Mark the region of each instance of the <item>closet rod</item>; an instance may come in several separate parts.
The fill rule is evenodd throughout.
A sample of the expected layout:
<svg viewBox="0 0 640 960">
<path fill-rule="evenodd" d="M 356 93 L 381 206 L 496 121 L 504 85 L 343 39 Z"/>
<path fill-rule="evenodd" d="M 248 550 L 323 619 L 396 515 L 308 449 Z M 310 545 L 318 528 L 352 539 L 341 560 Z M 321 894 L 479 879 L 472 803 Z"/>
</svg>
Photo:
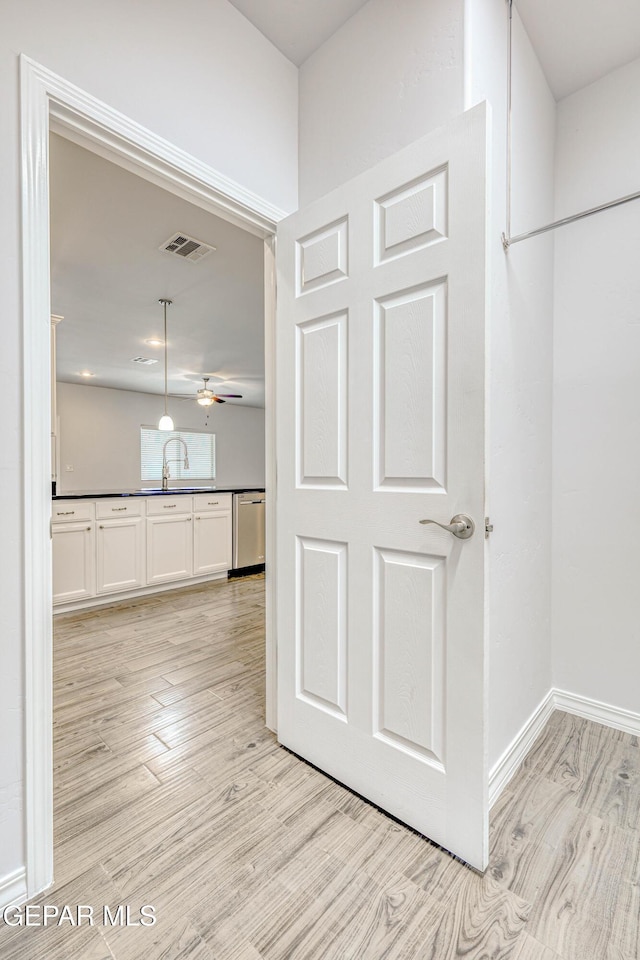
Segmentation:
<svg viewBox="0 0 640 960">
<path fill-rule="evenodd" d="M 558 220 L 536 229 L 511 237 L 512 165 L 512 12 L 513 0 L 507 0 L 508 14 L 508 44 L 507 67 L 507 124 L 506 219 L 506 230 L 501 236 L 503 247 L 506 253 L 513 244 L 545 233 L 565 225 L 585 218 L 608 209 L 614 208 L 635 200 L 640 199 L 640 191 Z"/>
<path fill-rule="evenodd" d="M 619 206 L 640 198 L 640 191 L 634 193 L 618 199 L 600 205 L 581 212 L 558 220 L 536 229 L 511 237 L 502 234 L 502 239 L 503 245 L 506 251 L 512 245 L 521 241 L 547 232 L 570 223 L 583 219 L 605 210 Z"/>
</svg>

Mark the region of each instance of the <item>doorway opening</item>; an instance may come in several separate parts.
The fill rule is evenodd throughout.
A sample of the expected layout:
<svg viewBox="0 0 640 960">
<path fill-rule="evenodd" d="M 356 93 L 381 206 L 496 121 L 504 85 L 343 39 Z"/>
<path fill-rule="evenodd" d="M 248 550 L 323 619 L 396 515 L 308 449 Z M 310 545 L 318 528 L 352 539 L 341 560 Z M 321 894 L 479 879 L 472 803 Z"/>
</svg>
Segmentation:
<svg viewBox="0 0 640 960">
<path fill-rule="evenodd" d="M 49 389 L 51 372 L 49 270 L 49 133 L 58 134 L 149 181 L 261 239 L 264 244 L 265 351 L 266 406 L 269 410 L 265 426 L 267 513 L 267 725 L 275 726 L 275 684 L 272 622 L 274 562 L 272 529 L 275 475 L 273 445 L 273 324 L 275 287 L 273 254 L 275 225 L 282 214 L 237 185 L 24 56 L 21 61 L 23 134 L 23 198 L 24 354 L 29 376 L 25 376 L 25 476 L 26 776 L 27 894 L 29 898 L 50 885 L 53 871 L 51 730 L 52 726 L 52 593 L 50 536 L 51 490 L 49 479 Z M 29 384 L 35 379 L 45 390 L 35 403 Z"/>
</svg>

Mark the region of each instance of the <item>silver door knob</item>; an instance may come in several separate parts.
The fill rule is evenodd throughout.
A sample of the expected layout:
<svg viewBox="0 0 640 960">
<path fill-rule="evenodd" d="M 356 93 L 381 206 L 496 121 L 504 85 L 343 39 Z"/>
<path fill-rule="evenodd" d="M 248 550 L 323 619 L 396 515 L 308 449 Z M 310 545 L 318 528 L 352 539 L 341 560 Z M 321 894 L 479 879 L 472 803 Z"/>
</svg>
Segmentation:
<svg viewBox="0 0 640 960">
<path fill-rule="evenodd" d="M 469 539 L 473 534 L 475 530 L 475 524 L 472 518 L 464 514 L 458 514 L 451 518 L 450 524 L 443 524 L 431 519 L 424 519 L 418 522 L 422 524 L 433 524 L 461 539 Z"/>
</svg>

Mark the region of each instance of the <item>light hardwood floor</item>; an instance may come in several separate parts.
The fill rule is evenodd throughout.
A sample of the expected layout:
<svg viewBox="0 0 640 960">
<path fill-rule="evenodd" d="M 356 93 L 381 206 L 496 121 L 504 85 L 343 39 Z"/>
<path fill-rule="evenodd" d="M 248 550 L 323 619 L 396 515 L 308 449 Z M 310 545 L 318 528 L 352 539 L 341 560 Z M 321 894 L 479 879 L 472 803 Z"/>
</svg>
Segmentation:
<svg viewBox="0 0 640 960">
<path fill-rule="evenodd" d="M 640 956 L 640 759 L 637 739 L 557 712 L 492 813 L 492 863 L 483 878 L 277 746 L 274 736 L 264 728 L 264 583 L 256 577 L 192 588 L 55 620 L 55 886 L 35 903 L 95 906 L 96 926 L 8 928 L 0 923 L 0 956 L 5 960 L 410 960 L 631 960 Z M 156 907 L 157 923 L 151 927 L 102 925 L 102 907 L 129 904 L 133 921 L 144 903 Z"/>
</svg>

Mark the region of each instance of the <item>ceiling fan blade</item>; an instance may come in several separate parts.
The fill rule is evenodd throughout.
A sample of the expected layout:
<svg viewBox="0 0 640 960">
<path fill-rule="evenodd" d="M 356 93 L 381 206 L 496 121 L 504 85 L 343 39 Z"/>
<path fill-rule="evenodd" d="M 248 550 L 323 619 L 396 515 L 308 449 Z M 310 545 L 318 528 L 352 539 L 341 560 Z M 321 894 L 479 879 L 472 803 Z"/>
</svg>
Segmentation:
<svg viewBox="0 0 640 960">
<path fill-rule="evenodd" d="M 235 394 L 216 394 L 216 399 L 217 397 L 232 398 L 242 398 L 243 395 Z"/>
<path fill-rule="evenodd" d="M 224 403 L 227 401 L 222 399 L 221 400 L 218 396 L 214 396 L 213 398 L 214 402 L 219 403 Z"/>
</svg>

